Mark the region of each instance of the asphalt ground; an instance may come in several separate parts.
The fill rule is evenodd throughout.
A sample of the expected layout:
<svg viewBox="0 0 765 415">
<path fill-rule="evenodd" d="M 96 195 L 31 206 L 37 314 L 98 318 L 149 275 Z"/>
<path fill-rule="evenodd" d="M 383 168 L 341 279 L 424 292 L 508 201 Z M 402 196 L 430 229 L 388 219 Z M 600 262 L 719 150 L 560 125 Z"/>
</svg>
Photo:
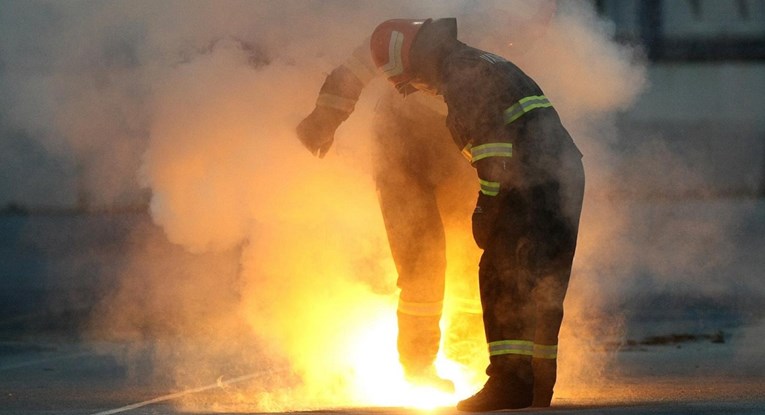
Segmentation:
<svg viewBox="0 0 765 415">
<path fill-rule="evenodd" d="M 81 323 L 94 317 L 93 304 L 118 281 L 132 228 L 142 230 L 159 250 L 157 261 L 169 258 L 167 264 L 185 263 L 190 267 L 217 264 L 235 274 L 239 258 L 236 252 L 212 258 L 192 256 L 167 244 L 160 230 L 152 227 L 146 214 L 87 216 L 5 216 L 0 221 L 0 381 L 0 415 L 35 414 L 166 414 L 257 413 L 262 410 L 248 399 L 261 385 L 290 376 L 279 363 L 261 362 L 256 351 L 245 367 L 226 354 L 206 353 L 215 370 L 195 374 L 191 364 L 183 377 L 179 368 L 156 367 L 150 353 L 125 357 L 125 350 L 152 350 L 153 345 L 83 340 Z M 713 222 L 717 216 L 730 219 L 723 245 L 733 254 L 721 266 L 683 268 L 679 266 L 697 263 L 716 250 L 699 249 L 694 259 L 666 269 L 670 272 L 682 271 L 681 275 L 640 274 L 620 281 L 619 313 L 625 317 L 624 337 L 618 345 L 604 343 L 610 364 L 590 378 L 559 383 L 552 409 L 520 411 L 525 412 L 595 414 L 765 414 L 765 312 L 762 285 L 765 201 L 760 200 L 646 205 L 636 221 L 652 225 L 634 237 L 643 250 L 673 250 L 692 239 L 683 233 L 663 232 L 683 237 L 655 243 L 653 230 L 675 223 L 665 218 L 690 218 L 693 224 Z M 405 408 L 321 408 L 301 413 L 417 414 L 422 411 Z M 679 286 L 675 291 L 655 293 L 655 288 L 666 288 L 672 284 Z M 432 413 L 457 413 L 453 408 L 441 408 Z M 163 353 L 174 353 L 175 347 L 164 345 Z M 593 360 L 602 356 L 581 355 L 582 359 Z M 165 377 L 163 370 L 175 371 Z M 667 283 L 656 287 L 655 281 Z"/>
<path fill-rule="evenodd" d="M 160 376 L 151 375 L 151 360 L 126 365 L 118 356 L 127 345 L 114 343 L 91 343 L 79 341 L 44 341 L 17 340 L 0 342 L 0 415 L 36 414 L 84 414 L 99 415 L 122 414 L 168 414 L 261 413 L 256 406 L 242 403 L 241 393 L 249 391 L 254 383 L 266 376 L 272 376 L 280 368 L 263 366 L 247 373 L 233 373 L 182 387 Z M 758 362 L 748 366 L 745 359 L 731 359 L 731 353 L 738 353 L 736 341 L 717 343 L 706 338 L 684 339 L 677 337 L 664 342 L 645 342 L 624 347 L 617 354 L 613 362 L 619 373 L 609 381 L 583 385 L 570 385 L 557 395 L 550 409 L 529 409 L 518 411 L 523 413 L 582 414 L 765 414 L 765 377 Z M 416 414 L 424 411 L 410 408 L 375 407 L 371 408 L 329 408 L 285 413 L 337 414 Z M 459 413 L 453 408 L 440 408 L 426 412 L 437 414 Z"/>
</svg>

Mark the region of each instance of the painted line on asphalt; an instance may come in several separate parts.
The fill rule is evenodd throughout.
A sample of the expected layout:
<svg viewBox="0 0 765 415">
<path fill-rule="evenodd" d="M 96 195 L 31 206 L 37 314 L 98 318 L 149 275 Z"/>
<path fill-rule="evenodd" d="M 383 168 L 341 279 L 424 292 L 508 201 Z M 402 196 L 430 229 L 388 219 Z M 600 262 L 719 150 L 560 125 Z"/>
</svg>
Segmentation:
<svg viewBox="0 0 765 415">
<path fill-rule="evenodd" d="M 224 381 L 220 378 L 213 384 L 177 392 L 161 396 L 148 400 L 128 405 L 122 407 L 104 411 L 91 414 L 92 415 L 110 415 L 129 411 L 146 406 L 175 399 L 184 396 L 202 392 L 217 388 L 225 387 L 225 386 L 245 381 L 265 375 L 280 372 L 278 371 L 263 371 L 241 376 Z"/>
</svg>

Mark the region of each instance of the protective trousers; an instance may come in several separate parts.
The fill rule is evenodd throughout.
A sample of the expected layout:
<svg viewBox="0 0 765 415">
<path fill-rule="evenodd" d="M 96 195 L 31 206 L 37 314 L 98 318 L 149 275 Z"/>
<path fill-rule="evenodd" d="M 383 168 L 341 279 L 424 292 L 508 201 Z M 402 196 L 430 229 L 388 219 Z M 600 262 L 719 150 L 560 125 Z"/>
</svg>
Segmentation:
<svg viewBox="0 0 765 415">
<path fill-rule="evenodd" d="M 563 303 L 569 280 L 575 249 L 584 188 L 584 175 L 581 158 L 577 155 L 566 159 L 557 179 L 519 189 L 512 189 L 503 196 L 496 230 L 482 256 L 479 271 L 479 280 L 485 330 L 490 354 L 489 376 L 511 376 L 515 373 L 533 373 L 534 397 L 533 406 L 549 406 L 556 378 L 556 365 L 558 337 L 563 315 Z"/>
<path fill-rule="evenodd" d="M 440 339 L 439 321 L 441 317 L 446 263 L 444 233 L 434 196 L 419 189 L 410 189 L 417 185 L 410 182 L 405 186 L 395 186 L 387 180 L 378 180 L 379 199 L 391 251 L 398 273 L 398 285 L 401 290 L 397 312 L 399 333 L 398 338 L 399 355 L 405 370 L 415 372 L 426 369 L 434 360 L 438 351 Z"/>
<path fill-rule="evenodd" d="M 455 170 L 452 166 L 464 166 L 464 161 L 453 150 L 451 139 L 442 115 L 408 98 L 405 103 L 399 96 L 386 96 L 377 104 L 376 134 L 374 160 L 375 178 L 381 210 L 391 251 L 398 273 L 397 283 L 400 293 L 397 315 L 399 332 L 397 342 L 400 360 L 407 375 L 416 376 L 431 368 L 439 349 L 441 334 L 439 324 L 442 312 L 446 273 L 445 233 L 436 193 L 437 188 L 448 183 Z"/>
</svg>

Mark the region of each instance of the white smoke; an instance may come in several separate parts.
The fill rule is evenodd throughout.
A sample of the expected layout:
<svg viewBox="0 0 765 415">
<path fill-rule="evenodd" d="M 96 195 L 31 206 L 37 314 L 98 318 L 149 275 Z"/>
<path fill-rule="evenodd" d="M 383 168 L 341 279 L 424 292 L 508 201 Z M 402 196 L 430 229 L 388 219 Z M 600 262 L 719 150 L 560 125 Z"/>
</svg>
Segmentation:
<svg viewBox="0 0 765 415">
<path fill-rule="evenodd" d="M 251 330 L 276 356 L 286 359 L 307 386 L 311 401 L 331 404 L 332 393 L 345 386 L 325 380 L 343 378 L 351 368 L 339 361 L 336 334 L 359 327 L 369 304 L 386 303 L 394 289 L 395 276 L 369 170 L 370 126 L 380 82 L 366 90 L 354 116 L 338 133 L 336 144 L 326 160 L 317 160 L 300 146 L 293 128 L 312 108 L 325 74 L 344 60 L 381 20 L 396 17 L 459 17 L 461 39 L 513 59 L 537 80 L 554 103 L 585 156 L 589 190 L 608 186 L 613 158 L 608 146 L 616 132 L 614 114 L 628 108 L 645 85 L 645 72 L 634 52 L 611 41 L 611 26 L 598 19 L 589 2 L 568 2 L 549 18 L 537 14 L 547 2 L 528 1 L 290 1 L 228 1 L 4 2 L 0 11 L 0 34 L 2 127 L 24 132 L 56 157 L 75 159 L 78 187 L 97 205 L 112 206 L 139 201 L 144 191 L 150 192 L 150 215 L 170 241 L 195 254 L 233 252 L 239 263 L 235 277 L 219 281 L 213 266 L 185 270 L 172 281 L 184 288 L 175 300 L 185 308 L 168 313 L 159 299 L 174 286 L 161 276 L 173 264 L 145 265 L 154 253 L 154 245 L 137 246 L 131 256 L 138 266 L 128 267 L 121 290 L 110 301 L 106 322 L 121 330 L 149 326 L 153 318 L 191 337 L 222 338 L 237 346 L 244 330 Z M 598 269 L 598 254 L 624 223 L 611 206 L 586 203 L 577 269 Z M 568 321 L 579 323 L 580 311 L 597 296 L 595 276 L 574 275 Z M 188 376 L 182 348 L 157 354 L 157 367 L 172 367 Z M 211 365 L 227 344 L 217 343 L 204 354 L 190 347 L 201 366 Z M 308 403 L 292 395 L 276 403 L 304 408 Z M 587 363 L 568 361 L 563 364 L 578 369 Z M 221 310 L 203 319 L 207 306 Z M 239 357 L 243 362 L 257 360 L 256 356 Z"/>
</svg>

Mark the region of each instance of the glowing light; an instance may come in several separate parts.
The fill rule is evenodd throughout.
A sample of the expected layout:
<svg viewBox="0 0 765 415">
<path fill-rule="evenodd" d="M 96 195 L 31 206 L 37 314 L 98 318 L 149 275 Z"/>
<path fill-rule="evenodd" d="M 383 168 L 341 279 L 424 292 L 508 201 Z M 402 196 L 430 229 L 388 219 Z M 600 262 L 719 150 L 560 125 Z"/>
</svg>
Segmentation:
<svg viewBox="0 0 765 415">
<path fill-rule="evenodd" d="M 471 370 L 440 355 L 435 363 L 439 375 L 454 382 L 456 391 L 451 394 L 433 387 L 411 384 L 405 379 L 403 371 L 398 359 L 396 344 L 397 328 L 395 308 L 390 306 L 377 309 L 373 318 L 365 322 L 363 328 L 349 335 L 348 343 L 348 357 L 355 370 L 354 390 L 352 391 L 354 404 L 366 406 L 394 406 L 430 410 L 445 406 L 453 406 L 460 397 L 468 395 L 475 387 L 469 380 Z"/>
</svg>

